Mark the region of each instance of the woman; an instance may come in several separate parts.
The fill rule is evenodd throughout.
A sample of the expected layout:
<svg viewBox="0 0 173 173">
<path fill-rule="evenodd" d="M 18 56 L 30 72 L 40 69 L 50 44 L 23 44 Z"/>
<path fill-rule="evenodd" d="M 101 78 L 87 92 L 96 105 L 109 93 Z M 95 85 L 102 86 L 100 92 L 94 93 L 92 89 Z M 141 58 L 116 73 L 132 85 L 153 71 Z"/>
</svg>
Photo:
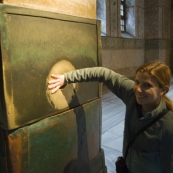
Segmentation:
<svg viewBox="0 0 173 173">
<path fill-rule="evenodd" d="M 66 83 L 80 82 L 97 81 L 101 82 L 105 85 L 117 96 L 125 103 L 126 107 L 125 126 L 124 133 L 123 150 L 123 154 L 125 154 L 125 150 L 129 142 L 135 135 L 138 131 L 152 120 L 158 116 L 158 114 L 162 112 L 167 109 L 169 110 L 163 117 L 141 134 L 137 138 L 130 148 L 126 160 L 126 164 L 129 169 L 130 173 L 173 173 L 173 103 L 165 94 L 168 92 L 171 80 L 171 72 L 168 66 L 161 62 L 151 62 L 140 67 L 136 70 L 135 82 L 127 78 L 108 69 L 101 67 L 87 68 L 69 72 L 62 75 L 52 75 L 53 80 L 48 82 L 49 86 L 48 87 L 52 93 L 56 92 L 58 89 Z"/>
</svg>

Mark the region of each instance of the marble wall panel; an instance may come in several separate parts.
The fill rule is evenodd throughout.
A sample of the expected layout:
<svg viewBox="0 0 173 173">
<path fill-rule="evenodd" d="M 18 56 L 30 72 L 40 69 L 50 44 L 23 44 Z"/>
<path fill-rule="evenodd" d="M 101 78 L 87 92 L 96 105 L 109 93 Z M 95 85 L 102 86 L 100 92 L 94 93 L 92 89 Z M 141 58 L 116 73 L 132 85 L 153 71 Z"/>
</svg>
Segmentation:
<svg viewBox="0 0 173 173">
<path fill-rule="evenodd" d="M 130 8 L 126 8 L 126 32 L 135 37 L 136 35 L 135 28 L 136 24 L 135 26 L 136 22 L 135 24 L 136 19 L 136 15 L 134 14 L 136 14 L 136 10 L 135 7 L 128 7 Z"/>
<path fill-rule="evenodd" d="M 142 65 L 144 62 L 144 50 L 142 49 L 128 49 L 124 50 L 103 50 L 102 53 L 103 60 L 102 61 L 103 65 L 102 66 L 113 70 L 119 73 L 131 78 L 132 77 L 135 75 L 135 72 L 138 66 Z"/>
<path fill-rule="evenodd" d="M 133 39 L 123 39 L 122 42 L 123 42 L 123 46 L 122 49 L 135 49 L 136 47 L 136 41 Z"/>
<path fill-rule="evenodd" d="M 171 50 L 169 49 L 159 49 L 159 60 L 163 62 L 164 62 L 169 65 L 171 61 L 170 60 L 171 54 Z"/>
<path fill-rule="evenodd" d="M 171 11 L 166 9 L 162 9 L 163 21 L 162 20 L 163 23 L 162 24 L 163 34 L 162 38 L 166 39 L 170 39 L 171 37 L 170 28 L 171 30 Z"/>
<path fill-rule="evenodd" d="M 149 8 L 158 7 L 159 5 L 159 0 L 145 0 L 144 7 L 145 8 Z"/>
<path fill-rule="evenodd" d="M 111 29 L 110 33 L 111 31 L 111 36 L 116 37 L 118 36 L 118 29 L 119 31 L 118 27 L 121 25 L 118 25 L 118 0 L 110 0 L 110 21 Z"/>
<path fill-rule="evenodd" d="M 170 10 L 171 8 L 171 0 L 158 0 L 159 2 L 159 6 L 163 8 L 166 8 Z"/>
<path fill-rule="evenodd" d="M 122 49 L 144 49 L 145 43 L 143 39 L 129 39 L 108 37 L 103 37 L 101 38 L 102 42 L 102 49 L 104 50 L 115 49 L 119 49 L 117 50 Z"/>
<path fill-rule="evenodd" d="M 125 58 L 125 52 L 122 50 L 106 50 L 108 51 L 103 51 L 102 58 L 103 56 L 102 65 L 103 66 L 110 69 L 114 70 L 116 69 L 125 68 L 126 64 L 125 63 L 124 56 Z"/>
<path fill-rule="evenodd" d="M 102 66 L 108 68 L 112 67 L 111 66 L 111 61 L 112 51 L 110 50 L 102 50 Z"/>
<path fill-rule="evenodd" d="M 116 51 L 112 51 L 111 64 L 110 68 L 113 70 L 118 69 L 125 68 L 126 67 L 125 56 L 125 51 L 121 50 L 114 50 Z"/>
<path fill-rule="evenodd" d="M 136 44 L 136 48 L 135 46 L 136 49 L 140 49 L 144 50 L 145 46 L 145 42 L 144 39 L 137 39 L 135 40 Z"/>
<path fill-rule="evenodd" d="M 144 39 L 144 9 L 141 8 L 137 8 L 136 11 L 137 15 L 136 20 L 136 38 L 140 39 Z"/>
<path fill-rule="evenodd" d="M 63 0 L 37 0 L 39 1 L 33 0 L 2 0 L 2 3 L 11 5 L 27 7 L 35 9 L 39 9 L 42 10 L 55 12 L 65 14 L 76 16 L 78 16 L 88 18 L 96 19 L 96 1 L 90 0 L 72 0 L 63 2 L 65 1 Z"/>
<path fill-rule="evenodd" d="M 153 60 L 160 60 L 168 64 L 170 63 L 170 59 L 171 55 L 170 53 L 171 45 L 171 41 L 169 40 L 160 40 L 156 39 L 158 40 L 146 40 L 145 43 L 145 62 L 147 62 Z"/>
<path fill-rule="evenodd" d="M 159 47 L 159 40 L 157 39 L 153 40 L 145 40 L 145 49 L 158 49 Z"/>
<path fill-rule="evenodd" d="M 123 39 L 119 38 L 111 37 L 104 37 L 100 38 L 102 39 L 102 49 L 122 49 L 123 45 Z"/>
<path fill-rule="evenodd" d="M 157 7 L 153 8 L 151 8 L 145 9 L 145 17 L 144 21 L 145 29 L 144 34 L 145 32 L 145 39 L 150 39 L 161 38 L 162 36 L 162 9 Z"/>
<path fill-rule="evenodd" d="M 134 63 L 138 66 L 142 65 L 144 62 L 145 57 L 145 53 L 144 49 L 136 49 L 136 56 L 135 60 L 136 58 L 136 63 Z"/>
<path fill-rule="evenodd" d="M 159 48 L 162 49 L 171 49 L 171 41 L 169 40 L 159 40 Z"/>
<path fill-rule="evenodd" d="M 126 60 L 126 68 L 139 66 L 143 64 L 144 60 L 144 50 L 139 50 L 133 49 L 135 50 L 127 50 L 129 49 L 125 50 L 125 55 L 124 59 Z"/>
<path fill-rule="evenodd" d="M 128 68 L 128 67 L 132 67 L 136 66 L 136 50 L 134 49 L 126 49 L 125 52 L 124 61 L 125 59 L 125 67 Z"/>
<path fill-rule="evenodd" d="M 136 69 L 139 67 L 127 67 L 129 68 L 117 69 L 115 70 L 116 72 L 125 76 L 129 78 L 134 79 L 136 71 Z"/>
<path fill-rule="evenodd" d="M 135 4 L 136 2 L 135 6 L 140 8 L 144 8 L 144 0 L 136 0 Z"/>
<path fill-rule="evenodd" d="M 169 48 L 170 50 L 171 45 L 171 41 L 169 40 L 161 40 L 158 39 L 154 40 L 145 40 L 145 49 L 168 49 Z"/>
<path fill-rule="evenodd" d="M 106 36 L 110 36 L 111 34 L 110 29 L 111 31 L 111 28 L 110 25 L 111 27 L 110 22 L 110 13 L 111 15 L 110 10 L 110 1 L 108 0 L 106 0 Z"/>
<path fill-rule="evenodd" d="M 159 50 L 157 49 L 146 49 L 145 52 L 145 58 L 144 62 L 154 61 L 155 60 L 159 60 Z"/>
</svg>

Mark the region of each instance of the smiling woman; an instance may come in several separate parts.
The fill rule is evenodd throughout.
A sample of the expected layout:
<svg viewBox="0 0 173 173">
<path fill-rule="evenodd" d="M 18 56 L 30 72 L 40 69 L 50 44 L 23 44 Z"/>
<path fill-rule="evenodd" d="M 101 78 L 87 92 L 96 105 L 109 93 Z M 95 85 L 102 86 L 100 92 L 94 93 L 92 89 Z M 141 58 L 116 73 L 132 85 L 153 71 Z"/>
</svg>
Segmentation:
<svg viewBox="0 0 173 173">
<path fill-rule="evenodd" d="M 151 63 L 142 65 L 142 66 L 137 69 L 137 71 L 135 81 L 134 89 L 137 101 L 140 95 L 141 96 L 145 96 L 145 100 L 147 104 L 144 109 L 144 105 L 142 106 L 144 110 L 147 109 L 150 109 L 147 111 L 151 111 L 157 107 L 162 99 L 166 100 L 167 108 L 173 111 L 173 106 L 172 102 L 166 95 L 166 94 L 169 90 L 170 85 L 171 81 L 171 71 L 167 65 L 163 63 L 159 62 L 153 62 Z"/>
<path fill-rule="evenodd" d="M 156 108 L 159 104 L 161 100 L 161 97 L 166 94 L 168 90 L 168 86 L 166 84 L 164 87 L 160 87 L 157 81 L 154 77 L 150 75 L 146 72 L 142 73 L 143 72 L 137 72 L 135 80 L 134 89 L 134 91 L 138 104 L 142 105 L 142 109 L 143 113 L 146 113 L 151 111 Z"/>
<path fill-rule="evenodd" d="M 109 69 L 101 67 L 96 67 L 80 69 L 60 75 L 52 75 L 53 79 L 48 82 L 48 87 L 51 91 L 52 94 L 56 93 L 60 87 L 67 83 L 84 82 L 95 81 L 102 82 L 106 86 L 119 98 L 124 102 L 126 107 L 125 120 L 124 136 L 123 145 L 123 155 L 125 155 L 125 151 L 129 143 L 140 129 L 147 125 L 154 120 L 158 120 L 158 121 L 143 132 L 138 137 L 133 144 L 129 149 L 125 161 L 128 168 L 132 173 L 152 173 L 170 173 L 173 168 L 173 147 L 173 102 L 167 97 L 165 95 L 169 89 L 170 84 L 171 80 L 171 72 L 168 66 L 161 62 L 149 62 L 151 63 L 145 64 L 138 68 L 136 73 L 135 82 Z M 157 119 L 164 112 L 163 118 Z"/>
</svg>

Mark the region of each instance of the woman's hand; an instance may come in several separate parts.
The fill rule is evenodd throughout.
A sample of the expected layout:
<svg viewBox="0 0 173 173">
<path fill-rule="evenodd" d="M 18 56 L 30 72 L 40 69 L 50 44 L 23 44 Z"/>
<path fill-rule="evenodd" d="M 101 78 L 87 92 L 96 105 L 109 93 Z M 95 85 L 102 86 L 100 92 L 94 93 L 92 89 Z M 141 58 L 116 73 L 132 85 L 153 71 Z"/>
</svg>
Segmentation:
<svg viewBox="0 0 173 173">
<path fill-rule="evenodd" d="M 64 75 L 57 75 L 53 74 L 50 76 L 54 79 L 49 81 L 48 82 L 48 89 L 52 91 L 51 92 L 52 94 L 58 91 L 58 89 L 64 85 L 65 83 L 65 79 Z"/>
</svg>

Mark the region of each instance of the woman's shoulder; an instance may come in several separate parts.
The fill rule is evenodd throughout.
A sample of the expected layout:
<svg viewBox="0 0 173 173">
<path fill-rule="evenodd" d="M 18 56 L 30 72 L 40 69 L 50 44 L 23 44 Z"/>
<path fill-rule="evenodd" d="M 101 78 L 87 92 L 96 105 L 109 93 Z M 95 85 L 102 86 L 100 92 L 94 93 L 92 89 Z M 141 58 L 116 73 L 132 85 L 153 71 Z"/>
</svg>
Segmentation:
<svg viewBox="0 0 173 173">
<path fill-rule="evenodd" d="M 170 110 L 169 109 L 163 118 L 163 120 L 168 121 L 170 121 L 170 123 L 173 123 L 173 111 Z"/>
<path fill-rule="evenodd" d="M 165 131 L 171 133 L 173 136 L 173 112 L 169 110 L 168 111 L 160 120 L 160 123 L 162 127 L 164 130 Z"/>
</svg>

